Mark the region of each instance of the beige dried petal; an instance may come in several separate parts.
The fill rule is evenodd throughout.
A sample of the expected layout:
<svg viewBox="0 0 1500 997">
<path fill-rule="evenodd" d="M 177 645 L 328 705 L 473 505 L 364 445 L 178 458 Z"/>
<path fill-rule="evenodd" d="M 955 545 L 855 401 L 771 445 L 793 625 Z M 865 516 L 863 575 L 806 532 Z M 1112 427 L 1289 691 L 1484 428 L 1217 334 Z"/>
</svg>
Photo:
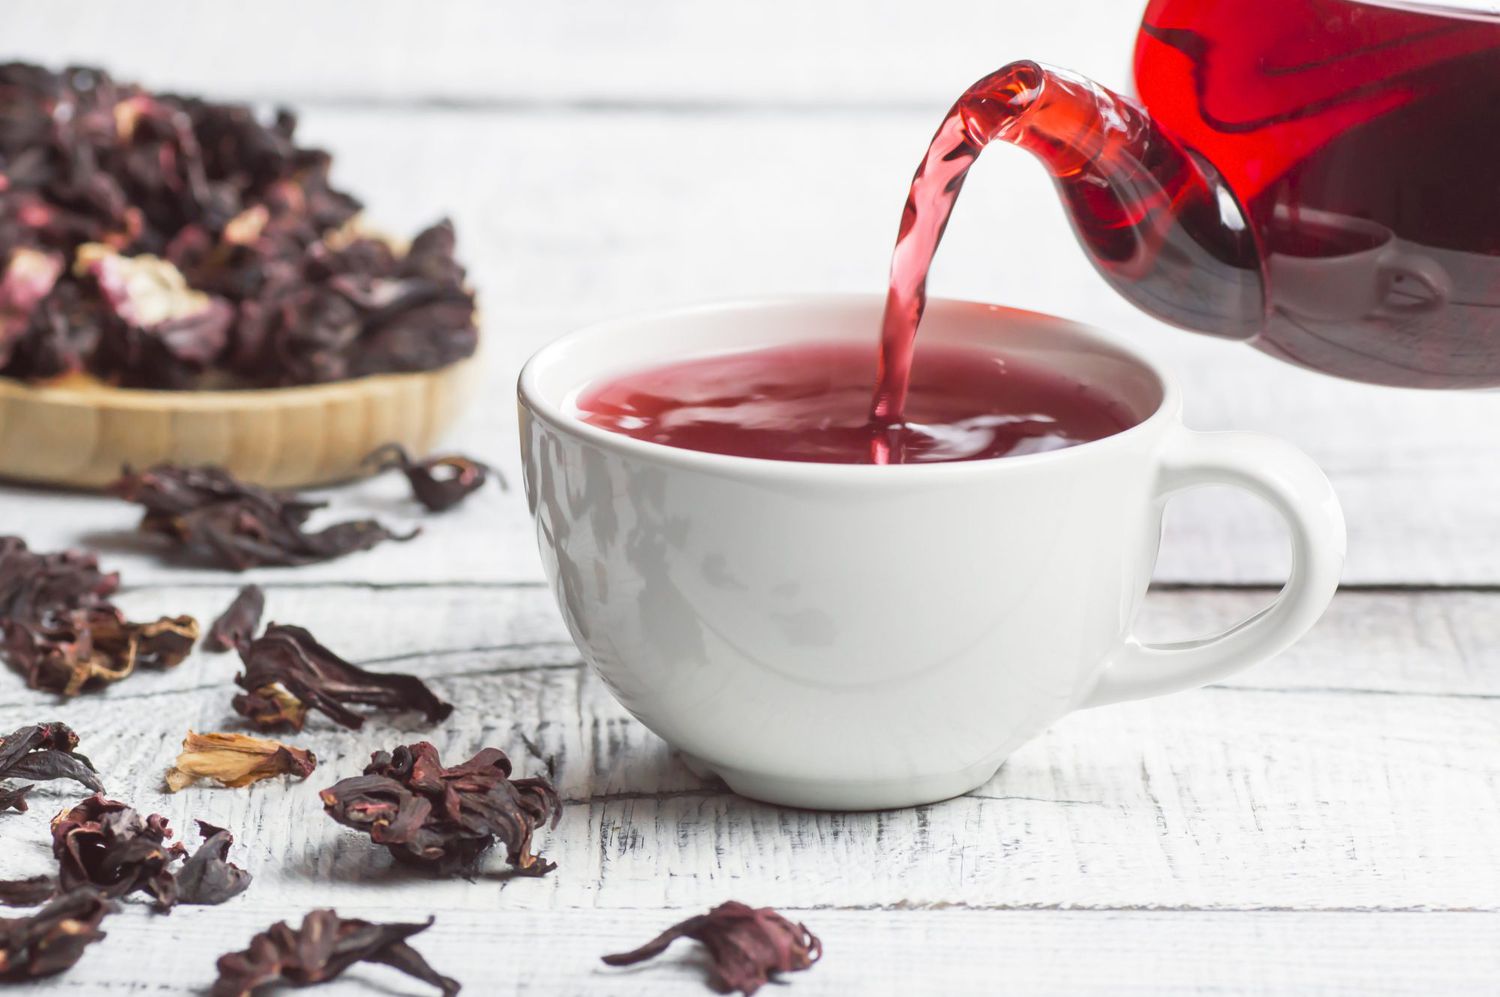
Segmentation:
<svg viewBox="0 0 1500 997">
<path fill-rule="evenodd" d="M 230 733 L 199 734 L 189 730 L 175 764 L 166 774 L 166 785 L 174 793 L 202 778 L 212 779 L 227 787 L 236 788 L 284 774 L 305 778 L 315 769 L 316 759 L 310 751 L 289 746 L 274 740 Z"/>
<path fill-rule="evenodd" d="M 269 211 L 264 204 L 256 204 L 244 210 L 224 225 L 223 238 L 226 243 L 237 245 L 249 245 L 259 238 L 269 221 L 270 217 Z"/>
<path fill-rule="evenodd" d="M 178 268 L 169 261 L 150 254 L 125 257 L 108 245 L 100 243 L 84 243 L 76 252 L 73 270 L 76 276 L 93 276 L 122 319 L 138 327 L 149 328 L 170 320 L 197 315 L 210 307 L 212 300 L 209 295 L 191 288 Z"/>
<path fill-rule="evenodd" d="M 384 230 L 371 226 L 361 213 L 352 216 L 340 226 L 324 234 L 321 241 L 329 250 L 342 251 L 361 239 L 371 239 L 385 244 L 397 258 L 404 257 L 410 249 L 410 242 Z"/>
</svg>

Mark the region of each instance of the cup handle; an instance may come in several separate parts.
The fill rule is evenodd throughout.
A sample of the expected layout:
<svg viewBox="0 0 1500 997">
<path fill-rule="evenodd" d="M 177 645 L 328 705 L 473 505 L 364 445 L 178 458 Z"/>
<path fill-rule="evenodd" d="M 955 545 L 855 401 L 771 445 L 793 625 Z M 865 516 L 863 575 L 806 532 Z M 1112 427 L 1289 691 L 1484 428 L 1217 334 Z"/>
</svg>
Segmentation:
<svg viewBox="0 0 1500 997">
<path fill-rule="evenodd" d="M 1129 635 L 1080 706 L 1091 707 L 1159 695 L 1207 684 L 1237 670 L 1273 657 L 1301 637 L 1320 617 L 1336 591 L 1345 553 L 1346 539 L 1343 515 L 1329 480 L 1311 458 L 1285 441 L 1259 434 L 1236 432 L 1200 433 L 1178 427 L 1161 452 L 1156 501 L 1164 504 L 1173 494 L 1203 484 L 1230 484 L 1244 489 L 1267 500 L 1285 518 L 1292 539 L 1292 565 L 1288 580 L 1273 604 L 1220 634 L 1194 640 L 1146 645 Z"/>
<path fill-rule="evenodd" d="M 1383 298 L 1387 296 L 1397 278 L 1409 278 L 1422 286 L 1428 296 L 1408 302 L 1394 303 L 1386 300 L 1381 309 L 1388 313 L 1402 315 L 1418 314 L 1440 309 L 1446 304 L 1451 292 L 1451 281 L 1442 266 L 1430 258 L 1414 254 L 1398 253 L 1381 264 L 1380 273 Z"/>
</svg>

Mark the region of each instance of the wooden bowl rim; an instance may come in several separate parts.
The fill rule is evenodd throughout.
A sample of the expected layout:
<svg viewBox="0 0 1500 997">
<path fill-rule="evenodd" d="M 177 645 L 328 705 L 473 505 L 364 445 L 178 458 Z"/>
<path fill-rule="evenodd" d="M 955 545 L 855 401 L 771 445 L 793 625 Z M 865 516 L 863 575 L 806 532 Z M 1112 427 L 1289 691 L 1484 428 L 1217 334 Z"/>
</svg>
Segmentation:
<svg viewBox="0 0 1500 997">
<path fill-rule="evenodd" d="M 479 358 L 475 355 L 445 366 L 426 371 L 374 375 L 328 383 L 271 388 L 241 388 L 217 390 L 173 390 L 124 388 L 103 384 L 76 387 L 68 385 L 33 384 L 0 376 L 0 399 L 11 398 L 21 402 L 94 408 L 184 412 L 308 405 L 371 394 L 385 388 L 427 380 L 438 380 L 471 368 Z"/>
</svg>

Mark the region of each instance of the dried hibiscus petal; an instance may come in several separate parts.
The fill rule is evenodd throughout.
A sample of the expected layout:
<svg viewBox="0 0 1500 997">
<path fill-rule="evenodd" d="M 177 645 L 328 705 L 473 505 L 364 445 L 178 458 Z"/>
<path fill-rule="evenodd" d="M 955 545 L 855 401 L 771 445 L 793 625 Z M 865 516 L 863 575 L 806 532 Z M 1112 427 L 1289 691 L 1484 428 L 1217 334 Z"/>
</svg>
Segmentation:
<svg viewBox="0 0 1500 997">
<path fill-rule="evenodd" d="M 789 921 L 771 908 L 756 909 L 735 901 L 728 901 L 701 915 L 690 918 L 669 928 L 653 940 L 633 951 L 604 956 L 602 961 L 611 966 L 632 965 L 660 955 L 676 939 L 686 937 L 702 943 L 708 950 L 711 961 L 711 981 L 721 990 L 753 994 L 775 974 L 808 969 L 822 956 L 821 941 L 802 924 Z"/>
<path fill-rule="evenodd" d="M 178 902 L 193 904 L 219 904 L 243 891 L 251 881 L 248 873 L 226 861 L 233 840 L 227 831 L 199 821 L 200 831 L 207 840 L 177 869 L 173 865 L 187 854 L 181 843 L 166 844 L 173 833 L 166 818 L 155 814 L 144 817 L 128 805 L 95 795 L 52 820 L 53 851 L 60 865 L 59 882 L 64 891 L 85 885 L 109 897 L 123 897 L 138 890 L 152 897 L 156 910 L 167 912 Z"/>
<path fill-rule="evenodd" d="M 30 551 L 18 537 L 0 537 L 0 656 L 26 676 L 29 686 L 72 696 L 91 686 L 116 681 L 130 675 L 139 664 L 160 668 L 171 668 L 185 659 L 198 635 L 197 623 L 190 617 L 165 618 L 149 624 L 132 623 L 108 600 L 120 583 L 117 575 L 100 573 L 95 556 L 75 550 L 43 555 Z"/>
<path fill-rule="evenodd" d="M 205 840 L 198 850 L 188 857 L 176 874 L 177 895 L 180 902 L 197 905 L 218 905 L 238 895 L 249 887 L 252 877 L 248 872 L 228 861 L 228 852 L 234 840 L 229 831 L 198 820 L 198 829 Z"/>
<path fill-rule="evenodd" d="M 175 765 L 168 770 L 165 781 L 170 791 L 177 792 L 201 778 L 212 779 L 227 787 L 236 788 L 285 774 L 305 779 L 315 769 L 316 759 L 310 751 L 289 746 L 273 740 L 232 733 L 200 734 L 189 730 Z"/>
<path fill-rule="evenodd" d="M 226 350 L 235 312 L 229 302 L 190 288 L 181 272 L 170 262 L 148 254 L 127 257 L 102 244 L 89 243 L 77 248 L 74 275 L 93 279 L 105 306 L 116 321 L 107 325 L 94 361 L 95 373 L 128 386 L 158 388 L 187 388 L 196 386 L 198 379 Z"/>
<path fill-rule="evenodd" d="M 549 781 L 540 777 L 511 780 L 512 763 L 502 750 L 487 747 L 461 765 L 445 769 L 433 744 L 422 742 L 375 754 L 361 776 L 344 779 L 320 794 L 327 813 L 337 822 L 369 834 L 373 842 L 385 845 L 397 860 L 429 868 L 441 875 L 474 872 L 484 854 L 498 841 L 506 845 L 507 860 L 518 872 L 541 876 L 556 867 L 531 851 L 533 831 L 546 824 L 555 827 L 561 815 L 561 801 Z"/>
<path fill-rule="evenodd" d="M 12 345 L 10 366 L 0 369 L 8 376 L 30 381 L 47 380 L 82 371 L 109 330 L 112 319 L 99 308 L 96 292 L 66 275 L 57 282 L 51 293 L 31 311 L 29 323 Z"/>
<path fill-rule="evenodd" d="M 70 890 L 87 885 L 109 897 L 116 898 L 140 890 L 152 897 L 157 910 L 169 910 L 177 901 L 176 882 L 168 866 L 184 852 L 181 844 L 167 845 L 166 840 L 172 833 L 165 817 L 158 815 L 143 817 L 129 806 L 96 794 L 52 820 L 53 852 L 59 861 L 61 889 Z"/>
<path fill-rule="evenodd" d="M 90 760 L 77 752 L 78 736 L 63 723 L 52 722 L 23 727 L 0 739 L 0 779 L 15 778 L 38 780 L 72 779 L 95 792 L 102 792 L 103 787 Z M 32 787 L 27 785 L 13 788 L 0 786 L 0 812 L 8 809 L 27 810 L 26 795 Z"/>
<path fill-rule="evenodd" d="M 0 275 L 0 370 L 9 363 L 16 344 L 22 339 L 30 325 L 31 317 L 38 304 L 49 295 L 64 269 L 64 261 L 61 254 L 46 252 L 22 246 L 13 250 Z"/>
<path fill-rule="evenodd" d="M 300 987 L 333 980 L 356 962 L 382 963 L 438 988 L 445 997 L 459 994 L 460 983 L 437 973 L 406 940 L 432 926 L 433 919 L 417 924 L 381 924 L 355 919 L 344 919 L 331 910 L 315 910 L 306 915 L 300 927 L 295 929 L 282 920 L 254 936 L 245 950 L 226 954 L 217 961 L 219 976 L 210 993 L 212 997 L 248 997 L 259 987 L 278 982 Z"/>
<path fill-rule="evenodd" d="M 342 726 L 359 730 L 365 717 L 348 707 L 358 704 L 393 710 L 420 710 L 431 724 L 449 717 L 454 707 L 438 698 L 419 678 L 403 673 L 372 673 L 347 662 L 316 641 L 305 628 L 272 623 L 262 635 L 239 650 L 245 669 L 234 681 L 247 692 L 234 698 L 234 709 L 264 730 L 284 726 L 300 730 L 310 709 L 320 711 Z"/>
<path fill-rule="evenodd" d="M 57 72 L 13 62 L 0 66 L 0 267 L 9 272 L 0 278 L 0 369 L 6 376 L 35 379 L 86 368 L 108 381 L 159 388 L 185 388 L 216 384 L 227 371 L 254 385 L 268 386 L 437 367 L 474 353 L 474 300 L 455 257 L 453 228 L 445 221 L 418 235 L 407 252 L 351 231 L 360 203 L 330 184 L 330 155 L 295 144 L 296 117 L 282 109 L 267 121 L 244 106 L 148 92 L 83 66 Z M 52 282 L 81 285 L 82 294 L 46 295 Z M 71 264 L 82 276 L 58 278 L 59 262 Z"/>
<path fill-rule="evenodd" d="M 88 945 L 106 936 L 98 927 L 104 917 L 118 908 L 92 889 L 83 888 L 64 894 L 31 916 L 18 918 L 0 918 L 0 981 L 15 982 L 46 977 L 62 972 L 76 963 Z"/>
<path fill-rule="evenodd" d="M 444 511 L 458 504 L 483 486 L 492 473 L 504 488 L 504 479 L 488 465 L 461 455 L 442 455 L 415 462 L 399 444 L 391 443 L 379 448 L 366 457 L 364 463 L 382 471 L 393 468 L 399 469 L 407 478 L 415 498 L 431 512 Z"/>
<path fill-rule="evenodd" d="M 212 624 L 203 642 L 204 650 L 216 652 L 223 652 L 246 644 L 255 637 L 264 609 L 264 592 L 258 585 L 248 585 L 241 588 L 229 606 Z"/>
<path fill-rule="evenodd" d="M 394 533 L 372 519 L 343 522 L 312 533 L 303 527 L 308 518 L 325 504 L 290 493 L 276 492 L 239 481 L 226 471 L 211 467 L 181 467 L 163 464 L 140 472 L 127 472 L 109 487 L 110 493 L 146 508 L 140 527 L 143 532 L 160 535 L 222 567 L 241 570 L 260 565 L 299 565 L 327 560 L 373 547 L 385 540 L 410 540 L 417 531 L 404 535 Z"/>
</svg>

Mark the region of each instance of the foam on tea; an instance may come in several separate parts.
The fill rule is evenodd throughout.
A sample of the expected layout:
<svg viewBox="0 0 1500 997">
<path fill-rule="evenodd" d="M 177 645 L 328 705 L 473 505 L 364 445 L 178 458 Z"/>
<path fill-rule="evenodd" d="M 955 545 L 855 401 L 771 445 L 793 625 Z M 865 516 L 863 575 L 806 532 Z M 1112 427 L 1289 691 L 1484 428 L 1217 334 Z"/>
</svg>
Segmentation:
<svg viewBox="0 0 1500 997">
<path fill-rule="evenodd" d="M 1127 406 L 1101 389 L 1031 361 L 978 348 L 934 344 L 923 348 L 913 364 L 902 424 L 880 425 L 869 419 L 870 387 L 875 378 L 876 355 L 868 344 L 822 342 L 716 355 L 630 372 L 585 386 L 575 402 L 581 418 L 592 425 L 639 439 L 685 449 L 738 456 L 825 463 L 921 463 L 986 459 L 1055 450 L 1115 434 L 1139 421 Z"/>
</svg>

